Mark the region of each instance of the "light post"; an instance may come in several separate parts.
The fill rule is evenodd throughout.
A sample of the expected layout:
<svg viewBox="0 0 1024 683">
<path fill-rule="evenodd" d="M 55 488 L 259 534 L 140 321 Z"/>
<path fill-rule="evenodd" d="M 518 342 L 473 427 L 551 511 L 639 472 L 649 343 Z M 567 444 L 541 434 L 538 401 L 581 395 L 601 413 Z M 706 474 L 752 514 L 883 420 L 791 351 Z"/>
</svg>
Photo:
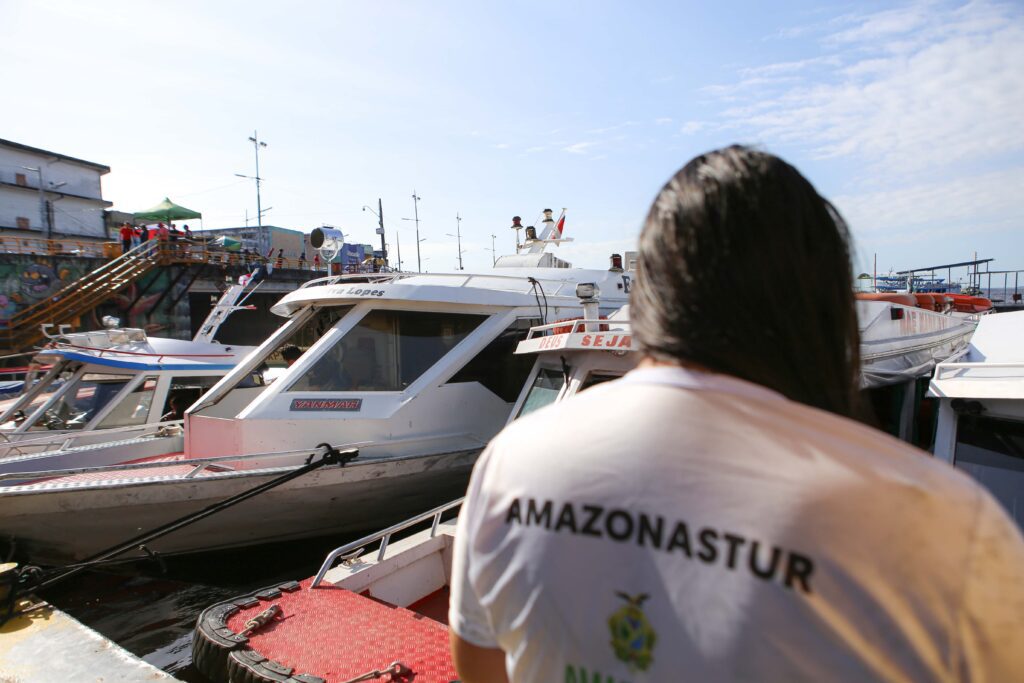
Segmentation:
<svg viewBox="0 0 1024 683">
<path fill-rule="evenodd" d="M 419 238 L 418 222 L 418 218 L 406 218 L 404 217 L 400 219 L 403 221 L 414 221 L 416 222 L 417 262 L 417 268 L 418 272 L 422 272 L 422 262 L 420 252 L 420 248 L 419 243 L 426 240 L 428 238 Z"/>
<path fill-rule="evenodd" d="M 421 263 L 419 242 L 422 241 L 419 237 L 418 201 L 422 200 L 416 193 L 415 188 L 412 197 L 414 204 L 414 210 L 417 244 L 417 260 L 418 272 L 422 272 Z"/>
<path fill-rule="evenodd" d="M 463 265 L 462 256 L 464 252 L 461 248 L 461 221 L 462 219 L 457 212 L 456 218 L 457 222 L 457 233 L 454 235 L 447 233 L 444 235 L 451 237 L 457 237 L 458 262 L 458 268 L 460 271 L 464 270 Z"/>
<path fill-rule="evenodd" d="M 368 210 L 378 218 L 379 226 L 376 232 L 380 235 L 381 240 L 382 256 L 386 267 L 388 263 L 388 258 L 387 247 L 385 241 L 385 230 L 383 218 L 382 200 L 379 197 L 378 202 L 378 207 L 379 211 L 374 211 L 369 205 L 363 205 L 361 210 L 366 211 Z"/>
<path fill-rule="evenodd" d="M 260 187 L 262 179 L 259 172 L 259 151 L 261 147 L 266 148 L 268 144 L 259 140 L 257 131 L 254 130 L 254 135 L 247 139 L 254 144 L 256 176 L 251 176 L 235 173 L 235 176 L 254 180 L 256 185 L 257 205 L 257 219 L 258 227 L 262 229 L 262 218 L 263 212 L 261 208 L 261 202 Z"/>
</svg>

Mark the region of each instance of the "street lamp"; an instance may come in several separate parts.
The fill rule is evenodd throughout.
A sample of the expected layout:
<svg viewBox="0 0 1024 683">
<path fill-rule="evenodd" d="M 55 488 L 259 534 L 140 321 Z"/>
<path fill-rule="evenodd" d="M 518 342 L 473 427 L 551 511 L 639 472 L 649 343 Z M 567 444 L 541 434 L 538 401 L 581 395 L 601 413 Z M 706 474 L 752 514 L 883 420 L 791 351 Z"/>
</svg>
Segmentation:
<svg viewBox="0 0 1024 683">
<path fill-rule="evenodd" d="M 416 227 L 417 249 L 417 258 L 418 272 L 422 272 L 420 254 L 419 242 L 420 242 L 419 236 L 418 202 L 422 199 L 416 193 L 415 188 L 412 195 L 414 203 L 414 218 Z"/>
<path fill-rule="evenodd" d="M 428 238 L 420 238 L 419 233 L 418 224 L 419 222 L 417 213 L 415 218 L 408 218 L 404 217 L 400 219 L 403 221 L 414 221 L 416 225 L 417 251 L 417 267 L 418 272 L 422 272 L 422 259 L 421 259 L 419 243 L 426 240 Z"/>
<path fill-rule="evenodd" d="M 368 210 L 378 218 L 379 226 L 376 232 L 380 235 L 381 240 L 382 254 L 385 266 L 387 266 L 388 260 L 388 255 L 385 240 L 385 231 L 383 217 L 382 201 L 379 197 L 378 202 L 378 206 L 379 212 L 373 210 L 369 205 L 363 205 L 361 210 L 366 211 Z"/>
<path fill-rule="evenodd" d="M 249 137 L 248 140 L 253 143 L 255 155 L 255 166 L 256 172 L 255 176 L 251 176 L 235 173 L 235 176 L 254 180 L 256 185 L 257 205 L 257 215 L 258 227 L 262 228 L 262 218 L 263 212 L 261 208 L 261 202 L 260 187 L 262 179 L 259 172 L 259 152 L 261 147 L 266 148 L 268 144 L 258 139 L 258 133 L 254 130 L 254 135 Z"/>
<path fill-rule="evenodd" d="M 457 238 L 458 262 L 458 268 L 460 271 L 464 270 L 462 260 L 462 254 L 465 253 L 461 248 L 461 222 L 462 218 L 457 211 L 456 219 L 457 221 L 457 233 L 454 235 L 446 232 L 446 236 Z"/>
</svg>

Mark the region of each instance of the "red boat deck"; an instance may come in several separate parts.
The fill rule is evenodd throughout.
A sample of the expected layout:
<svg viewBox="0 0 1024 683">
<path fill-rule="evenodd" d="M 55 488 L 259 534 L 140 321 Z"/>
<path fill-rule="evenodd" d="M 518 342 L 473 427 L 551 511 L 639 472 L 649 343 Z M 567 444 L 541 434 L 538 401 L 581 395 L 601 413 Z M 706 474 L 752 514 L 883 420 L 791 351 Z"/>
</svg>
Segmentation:
<svg viewBox="0 0 1024 683">
<path fill-rule="evenodd" d="M 227 619 L 227 626 L 237 634 L 245 630 L 245 622 L 275 603 L 284 613 L 273 622 L 249 636 L 248 646 L 259 655 L 293 670 L 295 674 L 308 674 L 324 679 L 329 683 L 339 683 L 377 669 L 384 669 L 394 661 L 400 662 L 413 672 L 408 676 L 391 679 L 421 683 L 448 683 L 458 678 L 450 657 L 447 625 L 412 609 L 419 608 L 432 615 L 445 616 L 447 609 L 447 590 L 438 591 L 406 609 L 329 585 L 310 590 L 311 579 L 306 579 L 298 591 L 282 593 L 273 599 L 261 599 L 258 603 L 242 609 Z"/>
</svg>

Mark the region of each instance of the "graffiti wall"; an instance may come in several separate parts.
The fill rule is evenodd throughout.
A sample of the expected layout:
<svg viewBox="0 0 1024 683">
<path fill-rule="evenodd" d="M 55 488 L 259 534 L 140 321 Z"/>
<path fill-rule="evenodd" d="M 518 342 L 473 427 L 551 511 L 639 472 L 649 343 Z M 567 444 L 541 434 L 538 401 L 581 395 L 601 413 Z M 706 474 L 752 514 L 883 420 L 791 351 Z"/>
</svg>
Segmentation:
<svg viewBox="0 0 1024 683">
<path fill-rule="evenodd" d="M 181 277 L 180 267 L 159 268 L 144 275 L 136 282 L 130 283 L 113 297 L 82 318 L 75 329 L 82 330 L 102 328 L 102 316 L 113 315 L 120 319 L 122 325 L 141 328 L 154 335 L 185 339 L 191 338 L 191 322 L 189 312 L 189 301 L 185 291 L 189 281 L 189 277 Z M 102 259 L 12 254 L 0 254 L 0 320 L 7 320 L 18 311 L 48 298 L 106 262 Z"/>
<path fill-rule="evenodd" d="M 6 255 L 0 262 L 0 320 L 5 320 L 21 309 L 44 300 L 75 281 L 95 266 L 92 259 L 30 256 L 32 255 Z"/>
</svg>

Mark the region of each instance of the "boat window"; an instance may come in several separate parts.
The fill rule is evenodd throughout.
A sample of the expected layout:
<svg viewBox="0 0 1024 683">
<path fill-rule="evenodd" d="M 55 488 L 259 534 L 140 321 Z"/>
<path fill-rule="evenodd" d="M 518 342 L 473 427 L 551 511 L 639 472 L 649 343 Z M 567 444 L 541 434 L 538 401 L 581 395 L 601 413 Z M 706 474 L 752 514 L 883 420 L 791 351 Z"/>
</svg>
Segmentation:
<svg viewBox="0 0 1024 683">
<path fill-rule="evenodd" d="M 215 376 L 177 376 L 172 378 L 167 396 L 160 414 L 160 421 L 183 419 L 185 410 L 194 403 L 221 378 Z"/>
<path fill-rule="evenodd" d="M 132 378 L 128 375 L 111 375 L 96 373 L 89 373 L 74 381 L 76 383 L 68 389 L 57 402 L 42 415 L 29 429 L 30 431 L 47 430 L 69 430 L 82 429 Z"/>
<path fill-rule="evenodd" d="M 527 414 L 550 404 L 556 400 L 565 382 L 565 377 L 561 370 L 546 368 L 541 368 L 538 373 L 529 391 L 517 417 L 521 417 Z"/>
<path fill-rule="evenodd" d="M 131 426 L 145 424 L 149 416 L 157 383 L 157 376 L 148 376 L 118 403 L 103 419 L 95 428 L 102 429 Z"/>
<path fill-rule="evenodd" d="M 529 354 L 517 355 L 513 353 L 519 342 L 527 337 L 530 327 L 542 324 L 539 319 L 519 319 L 507 328 L 482 350 L 449 380 L 448 384 L 471 382 L 478 382 L 508 403 L 514 403 L 520 393 L 534 363 L 535 358 Z"/>
<path fill-rule="evenodd" d="M 621 378 L 622 374 L 616 374 L 597 372 L 589 372 L 579 391 L 582 391 L 602 383 L 614 380 Z"/>
<path fill-rule="evenodd" d="M 281 355 L 281 350 L 287 346 L 294 345 L 304 352 L 337 324 L 354 306 L 346 305 L 321 308 L 308 320 L 300 326 L 274 350 L 267 360 L 272 364 L 278 363 L 283 366 L 288 365 Z"/>
<path fill-rule="evenodd" d="M 988 489 L 1003 505 L 1018 525 L 1024 527 L 1024 422 L 978 416 L 961 416 L 958 421 L 954 461 L 956 467 L 968 473 Z"/>
<path fill-rule="evenodd" d="M 367 314 L 306 372 L 289 386 L 287 391 L 400 391 L 407 387 L 478 326 L 488 316 L 446 313 L 376 310 Z"/>
</svg>

